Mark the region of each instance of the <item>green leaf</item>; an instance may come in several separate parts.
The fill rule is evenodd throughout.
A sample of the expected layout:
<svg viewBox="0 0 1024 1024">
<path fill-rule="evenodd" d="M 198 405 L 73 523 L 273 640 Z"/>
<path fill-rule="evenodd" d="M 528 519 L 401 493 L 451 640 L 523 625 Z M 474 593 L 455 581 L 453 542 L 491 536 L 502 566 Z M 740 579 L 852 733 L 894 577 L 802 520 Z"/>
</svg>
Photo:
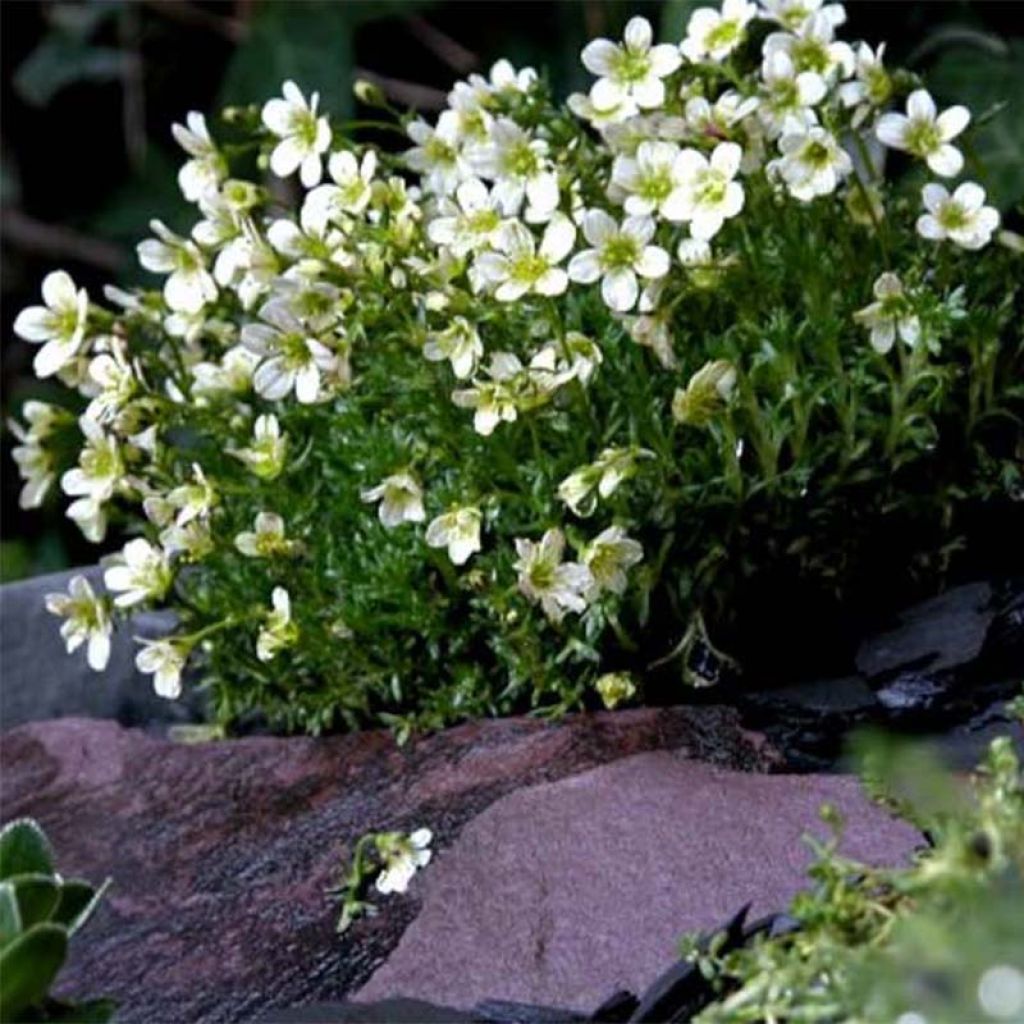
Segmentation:
<svg viewBox="0 0 1024 1024">
<path fill-rule="evenodd" d="M 16 1021 L 22 1019 L 26 1010 L 38 1003 L 44 998 L 63 964 L 67 949 L 67 931 L 60 926 L 49 923 L 36 925 L 24 932 L 0 952 L 0 1021 Z"/>
<path fill-rule="evenodd" d="M 127 56 L 113 47 L 89 46 L 61 35 L 52 35 L 41 42 L 17 69 L 13 77 L 14 88 L 27 103 L 43 108 L 65 87 L 83 81 L 117 81 L 125 72 Z"/>
<path fill-rule="evenodd" d="M 4 948 L 12 939 L 22 931 L 22 924 L 19 910 L 13 887 L 9 882 L 2 882 L 0 886 L 0 949 Z"/>
<path fill-rule="evenodd" d="M 54 868 L 52 847 L 41 828 L 34 819 L 22 818 L 9 822 L 0 832 L 0 880 L 5 880 L 15 875 L 32 874 L 53 875 Z"/>
<path fill-rule="evenodd" d="M 221 99 L 223 105 L 260 103 L 280 94 L 282 82 L 293 79 L 307 96 L 314 91 L 320 92 L 320 109 L 342 117 L 348 115 L 351 108 L 353 18 L 348 5 L 319 0 L 301 3 L 265 2 L 258 7 L 250 25 L 249 37 L 237 50 L 228 66 L 222 86 Z"/>
<path fill-rule="evenodd" d="M 1006 55 L 1002 58 L 974 47 L 959 47 L 947 49 L 927 73 L 928 86 L 941 102 L 967 104 L 976 119 L 986 111 L 1005 103 L 985 124 L 970 126 L 962 138 L 967 164 L 964 174 L 979 181 L 986 189 L 993 204 L 1005 211 L 1024 197 L 1024 39 L 1011 39 L 1006 46 Z"/>
<path fill-rule="evenodd" d="M 7 882 L 12 886 L 18 906 L 22 927 L 26 929 L 35 924 L 49 920 L 60 899 L 60 881 L 51 875 L 35 874 L 12 876 Z"/>
<path fill-rule="evenodd" d="M 73 879 L 63 881 L 60 893 L 60 899 L 50 918 L 55 922 L 62 924 L 69 929 L 69 934 L 73 935 L 86 924 L 111 883 L 106 880 L 98 890 L 85 881 Z"/>
</svg>

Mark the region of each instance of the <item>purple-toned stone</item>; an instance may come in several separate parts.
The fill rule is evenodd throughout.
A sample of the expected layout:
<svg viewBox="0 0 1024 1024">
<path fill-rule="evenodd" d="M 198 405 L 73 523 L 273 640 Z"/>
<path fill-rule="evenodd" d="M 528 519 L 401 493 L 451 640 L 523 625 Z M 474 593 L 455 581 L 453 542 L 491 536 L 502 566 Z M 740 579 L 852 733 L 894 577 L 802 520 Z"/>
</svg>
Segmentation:
<svg viewBox="0 0 1024 1024">
<path fill-rule="evenodd" d="M 751 917 L 783 909 L 803 883 L 810 854 L 800 837 L 806 832 L 827 833 L 817 814 L 823 802 L 838 806 L 848 821 L 844 851 L 874 864 L 903 862 L 920 839 L 916 831 L 868 802 L 854 778 L 840 776 L 764 775 L 727 771 L 664 751 L 639 754 L 556 782 L 521 790 L 501 799 L 468 824 L 452 847 L 437 856 L 421 881 L 423 907 L 391 956 L 356 997 L 368 1000 L 399 994 L 467 1008 L 485 998 L 556 1005 L 587 1012 L 618 988 L 642 993 L 675 958 L 682 933 L 714 927 L 749 902 Z"/>
<path fill-rule="evenodd" d="M 575 715 L 553 725 L 532 718 L 475 722 L 398 747 L 385 731 L 318 739 L 261 737 L 188 746 L 102 720 L 64 719 L 29 724 L 4 732 L 0 749 L 0 793 L 4 820 L 26 814 L 38 818 L 55 844 L 62 873 L 114 883 L 94 919 L 76 941 L 60 989 L 82 997 L 111 996 L 120 1003 L 119 1022 L 224 1022 L 250 1019 L 278 1008 L 341 999 L 365 982 L 386 957 L 418 910 L 420 885 L 432 869 L 414 881 L 408 896 L 380 898 L 381 915 L 358 923 L 341 939 L 334 933 L 338 910 L 325 891 L 336 883 L 343 851 L 369 830 L 433 828 L 438 863 L 467 821 L 504 795 L 643 751 L 669 749 L 738 769 L 768 770 L 775 758 L 760 738 L 741 729 L 734 711 L 708 707 Z M 611 990 L 602 985 L 595 1006 Z"/>
</svg>

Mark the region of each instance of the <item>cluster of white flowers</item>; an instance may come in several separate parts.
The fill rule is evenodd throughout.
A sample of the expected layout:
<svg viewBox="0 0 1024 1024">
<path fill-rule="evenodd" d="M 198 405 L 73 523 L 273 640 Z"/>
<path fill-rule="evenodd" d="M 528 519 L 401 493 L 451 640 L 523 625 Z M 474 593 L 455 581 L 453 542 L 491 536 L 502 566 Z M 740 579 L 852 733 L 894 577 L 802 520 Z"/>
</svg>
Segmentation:
<svg viewBox="0 0 1024 1024">
<path fill-rule="evenodd" d="M 455 85 L 434 125 L 417 116 L 404 124 L 411 146 L 399 157 L 352 144 L 292 81 L 252 119 L 265 166 L 279 179 L 297 175 L 298 203 L 292 217 L 269 205 L 265 188 L 231 177 L 231 161 L 195 111 L 172 132 L 188 156 L 178 180 L 199 219 L 186 235 L 155 220 L 137 255 L 143 268 L 162 277 L 162 295 L 106 290 L 118 312 L 103 311 L 61 270 L 44 279 L 42 302 L 17 316 L 15 333 L 40 347 L 34 363 L 39 377 L 57 375 L 87 399 L 78 465 L 59 476 L 71 516 L 91 540 L 103 540 L 112 504 L 135 503 L 143 510 L 150 539 L 133 538 L 106 569 L 105 583 L 118 610 L 161 601 L 170 593 L 181 565 L 201 563 L 216 546 L 211 525 L 233 498 L 196 453 L 186 473 L 169 471 L 166 408 L 224 409 L 233 442 L 220 446 L 262 488 L 303 457 L 279 419 L 292 402 L 309 410 L 343 401 L 354 380 L 353 362 L 373 357 L 359 318 L 367 296 L 402 290 L 417 308 L 417 350 L 448 382 L 443 388 L 480 437 L 589 389 L 605 358 L 599 343 L 576 328 L 603 314 L 674 369 L 670 282 L 686 279 L 700 289 L 735 261 L 756 194 L 771 204 L 864 199 L 874 226 L 886 216 L 873 171 L 849 146 L 851 133 L 907 154 L 944 179 L 959 175 L 965 161 L 954 143 L 971 120 L 964 106 L 941 112 L 923 88 L 906 96 L 906 113 L 886 110 L 897 90 L 882 62 L 884 48 L 839 41 L 844 7 L 815 0 L 726 0 L 692 12 L 684 39 L 657 43 L 645 18 L 631 18 L 620 41 L 594 39 L 581 53 L 593 85 L 567 102 L 579 121 L 532 117 L 546 99 L 537 74 L 502 62 Z M 624 592 L 645 551 L 615 520 L 586 541 L 568 531 L 577 560 L 566 560 L 567 532 L 558 524 L 539 523 L 540 541 L 505 533 L 503 542 L 521 593 L 555 624 Z M 357 494 L 388 532 L 410 527 L 459 568 L 485 550 L 484 528 L 501 499 L 481 493 L 450 499 L 411 457 L 364 481 Z M 300 625 L 278 569 L 304 550 L 304 535 L 264 500 L 230 531 L 231 556 L 267 566 L 268 584 L 252 626 L 253 652 L 264 663 L 300 642 Z M 919 235 L 974 251 L 988 243 L 1000 221 L 980 186 L 963 181 L 952 194 L 935 182 L 924 186 Z M 638 446 L 603 446 L 557 485 L 556 499 L 577 518 L 592 516 L 654 453 Z M 875 283 L 875 301 L 855 315 L 881 354 L 898 338 L 914 346 L 923 332 L 912 295 L 889 270 Z M 14 455 L 23 477 L 22 506 L 38 506 L 58 477 L 46 440 L 65 412 L 30 402 Z M 88 640 L 90 665 L 102 667 L 109 651 L 110 608 L 78 577 L 69 596 L 50 599 L 50 609 L 63 617 L 69 651 Z M 676 390 L 671 412 L 678 423 L 702 426 L 732 397 L 738 374 L 732 362 L 716 359 Z M 163 694 L 175 695 L 196 634 L 147 643 L 137 660 Z M 522 301 L 541 311 L 518 352 L 494 343 L 491 322 Z M 162 379 L 148 379 L 123 324 L 144 324 L 171 368 Z M 726 71 L 759 20 L 771 26 L 746 78 Z M 544 313 L 570 291 L 574 302 L 597 312 L 562 324 Z M 622 699 L 629 687 L 608 675 L 606 702 Z M 585 153 L 592 174 L 576 175 Z"/>
</svg>

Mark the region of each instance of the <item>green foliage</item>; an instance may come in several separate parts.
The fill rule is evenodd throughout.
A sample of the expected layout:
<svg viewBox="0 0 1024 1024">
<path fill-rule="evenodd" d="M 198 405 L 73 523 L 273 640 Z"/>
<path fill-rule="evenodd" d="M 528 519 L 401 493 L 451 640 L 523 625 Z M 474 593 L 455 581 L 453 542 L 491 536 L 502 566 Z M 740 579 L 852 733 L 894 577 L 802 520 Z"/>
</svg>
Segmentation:
<svg viewBox="0 0 1024 1024">
<path fill-rule="evenodd" d="M 537 77 L 504 67 L 453 92 L 461 153 L 412 115 L 352 124 L 320 122 L 291 85 L 263 120 L 257 102 L 284 73 L 334 96 L 335 78 L 309 79 L 326 58 L 287 5 L 265 5 L 228 84 L 238 103 L 208 139 L 192 127 L 185 181 L 204 217 L 189 240 L 158 225 L 139 253 L 167 287 L 80 308 L 69 280 L 70 305 L 54 323 L 61 375 L 89 410 L 78 422 L 45 415 L 19 452 L 32 488 L 61 480 L 87 537 L 102 540 L 110 524 L 137 534 L 105 579 L 115 597 L 84 590 L 60 603 L 67 643 L 101 647 L 113 616 L 144 603 L 172 605 L 181 631 L 138 655 L 162 694 L 175 696 L 190 657 L 224 729 L 257 714 L 279 729 L 317 731 L 387 723 L 400 738 L 466 718 L 519 711 L 553 715 L 585 703 L 609 672 L 630 672 L 640 690 L 714 682 L 691 655 L 722 647 L 750 581 L 798 578 L 816 598 L 844 593 L 863 579 L 940 578 L 963 537 L 965 512 L 1019 498 L 1022 408 L 1021 271 L 1013 237 L 921 238 L 921 174 L 884 175 L 865 158 L 857 176 L 837 140 L 848 138 L 865 153 L 875 117 L 906 100 L 909 76 L 882 71 L 885 98 L 854 111 L 833 74 L 812 117 L 833 147 L 808 145 L 814 160 L 835 161 L 816 196 L 786 183 L 782 128 L 762 118 L 760 27 L 725 62 L 687 62 L 666 73 L 662 107 L 611 127 L 582 120 Z M 632 158 L 633 129 L 704 165 L 709 155 L 750 161 L 736 180 L 700 188 L 712 206 L 736 188 L 743 202 L 713 227 L 707 248 L 687 213 L 639 218 L 652 249 L 643 304 L 611 298 L 583 267 L 570 284 L 563 267 L 503 294 L 501 273 L 535 274 L 537 262 L 502 253 L 561 234 L 567 266 L 588 257 L 583 210 L 619 224 L 624 213 L 612 170 Z M 462 250 L 430 230 L 457 219 L 456 187 L 470 164 L 506 195 L 494 224 Z M 524 166 L 555 202 L 534 224 L 522 201 Z M 729 103 L 737 89 L 750 97 L 708 129 L 686 100 Z M 487 160 L 494 125 L 523 142 L 503 170 Z M 435 541 L 460 513 L 469 524 L 472 551 Z M 319 178 L 330 149 L 333 181 L 301 190 L 293 155 Z M 422 144 L 399 155 L 361 141 L 365 127 L 380 137 Z M 460 336 L 473 342 L 462 372 L 440 349 Z M 870 319 L 915 327 L 905 339 L 876 338 Z M 894 279 L 900 292 L 891 318 L 871 302 Z M 260 48 L 296 34 L 279 64 Z M 357 19 L 360 9 L 332 5 L 330 17 Z M 608 257 L 621 282 L 622 248 Z"/>
<path fill-rule="evenodd" d="M 69 939 L 86 923 L 106 888 L 107 882 L 98 890 L 82 880 L 65 879 L 54 871 L 53 851 L 42 829 L 32 819 L 19 819 L 8 823 L 0 833 L 0 1022 L 51 1021 L 101 1022 L 109 1019 L 115 1007 L 106 999 L 77 1004 L 51 998 L 48 993 L 64 962 Z"/>
<path fill-rule="evenodd" d="M 964 1021 L 1024 1021 L 1024 919 L 1019 912 L 1024 898 L 1024 779 L 1009 737 L 996 740 L 970 783 L 941 771 L 929 751 L 879 737 L 865 737 L 860 749 L 871 765 L 865 769 L 872 791 L 924 829 L 930 842 L 909 867 L 877 868 L 842 857 L 837 851 L 843 827 L 834 812 L 822 813 L 836 833 L 828 843 L 809 840 L 815 856 L 808 873 L 813 885 L 795 898 L 790 911 L 800 928 L 782 937 L 757 939 L 751 947 L 721 955 L 699 951 L 696 937 L 684 941 L 684 955 L 695 958 L 721 995 L 695 1019 L 702 1024 L 749 1021 L 804 1022 L 926 1020 L 933 1024 L 960 1024 Z"/>
</svg>

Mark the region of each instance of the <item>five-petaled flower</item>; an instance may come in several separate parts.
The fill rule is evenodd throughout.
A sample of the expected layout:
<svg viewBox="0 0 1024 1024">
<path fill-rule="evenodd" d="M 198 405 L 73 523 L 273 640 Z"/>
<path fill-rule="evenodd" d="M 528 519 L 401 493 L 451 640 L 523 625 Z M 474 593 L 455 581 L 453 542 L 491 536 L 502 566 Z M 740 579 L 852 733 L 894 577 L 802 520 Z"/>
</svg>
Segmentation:
<svg viewBox="0 0 1024 1024">
<path fill-rule="evenodd" d="M 316 115 L 320 95 L 315 91 L 308 102 L 296 84 L 289 80 L 282 86 L 283 98 L 269 99 L 262 109 L 262 123 L 280 140 L 271 153 L 270 168 L 278 177 L 287 177 L 299 170 L 301 183 L 307 188 L 312 188 L 320 182 L 322 175 L 322 155 L 330 146 L 331 132 L 327 117 Z"/>
<path fill-rule="evenodd" d="M 950 144 L 970 123 L 970 111 L 962 105 L 953 106 L 938 114 L 935 102 L 926 90 L 917 89 L 908 96 L 905 115 L 893 112 L 882 114 L 875 128 L 877 138 L 887 146 L 904 151 L 924 160 L 934 173 L 946 178 L 958 175 L 963 168 L 963 157 L 959 150 Z"/>
<path fill-rule="evenodd" d="M 46 611 L 64 618 L 60 631 L 68 653 L 72 653 L 83 644 L 87 644 L 87 661 L 90 668 L 98 672 L 105 669 L 110 659 L 112 624 L 107 600 L 96 595 L 85 575 L 74 575 L 69 582 L 68 593 L 50 593 L 45 596 Z"/>
<path fill-rule="evenodd" d="M 587 285 L 601 279 L 603 300 L 613 311 L 626 312 L 635 307 L 639 292 L 638 276 L 647 279 L 656 279 L 665 275 L 669 267 L 669 255 L 664 249 L 650 244 L 656 229 L 655 221 L 649 217 L 627 217 L 620 225 L 604 210 L 595 208 L 587 211 L 583 219 L 583 234 L 592 247 L 575 254 L 569 264 L 569 276 L 574 281 Z"/>
<path fill-rule="evenodd" d="M 361 500 L 366 503 L 379 502 L 378 515 L 380 522 L 387 528 L 394 528 L 405 522 L 419 523 L 425 520 L 422 489 L 414 476 L 409 471 L 402 471 L 388 476 L 379 485 L 361 491 Z"/>
<path fill-rule="evenodd" d="M 35 356 L 34 369 L 39 378 L 54 375 L 75 358 L 82 346 L 85 336 L 89 301 L 86 290 L 76 288 L 72 278 L 65 271 L 53 271 L 45 277 L 42 286 L 43 305 L 28 307 L 20 312 L 14 321 L 14 332 L 25 340 L 43 346 Z"/>
<path fill-rule="evenodd" d="M 986 194 L 983 188 L 974 182 L 963 182 L 951 195 L 945 187 L 936 183 L 928 183 L 921 191 L 926 212 L 917 219 L 917 231 L 923 237 L 933 241 L 949 240 L 966 250 L 977 250 L 987 245 L 1000 222 L 999 212 L 993 207 L 985 205 Z"/>
<path fill-rule="evenodd" d="M 519 578 L 519 590 L 529 599 L 539 603 L 550 622 L 560 623 L 567 612 L 579 613 L 587 608 L 587 595 L 595 584 L 590 570 L 583 564 L 563 561 L 565 538 L 561 530 L 553 528 L 546 531 L 539 544 L 523 538 L 514 540 L 518 558 L 515 565 Z"/>
<path fill-rule="evenodd" d="M 899 277 L 891 272 L 885 272 L 874 282 L 873 291 L 876 301 L 854 313 L 854 319 L 869 330 L 871 346 L 882 355 L 891 350 L 897 334 L 906 345 L 913 347 L 919 342 L 921 330 L 920 321 L 913 308 Z"/>
</svg>

